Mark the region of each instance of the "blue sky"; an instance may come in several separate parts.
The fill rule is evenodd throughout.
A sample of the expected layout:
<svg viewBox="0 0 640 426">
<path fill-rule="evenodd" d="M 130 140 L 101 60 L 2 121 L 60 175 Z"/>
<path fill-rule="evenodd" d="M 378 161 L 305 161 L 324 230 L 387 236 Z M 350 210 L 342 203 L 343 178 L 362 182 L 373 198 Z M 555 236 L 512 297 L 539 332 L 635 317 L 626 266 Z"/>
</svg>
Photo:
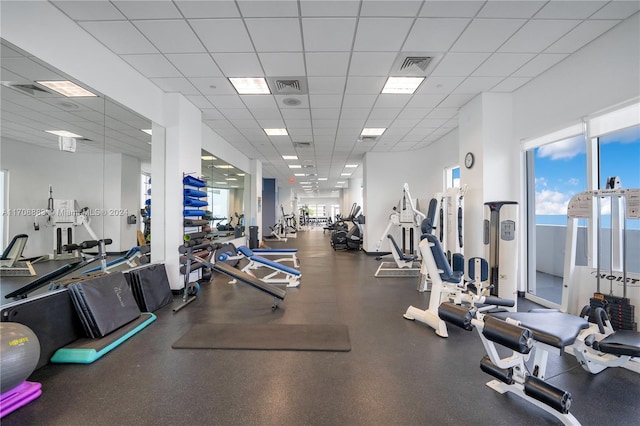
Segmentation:
<svg viewBox="0 0 640 426">
<path fill-rule="evenodd" d="M 586 178 L 586 169 L 587 163 L 585 138 L 580 136 L 540 147 L 535 150 L 535 167 L 536 213 L 537 223 L 544 223 L 565 224 L 566 207 L 569 200 L 573 195 L 587 189 Z M 602 183 L 609 176 L 620 176 L 623 188 L 640 188 L 640 126 L 600 137 L 600 174 Z M 634 224 L 633 228 L 640 227 L 640 224 Z"/>
</svg>

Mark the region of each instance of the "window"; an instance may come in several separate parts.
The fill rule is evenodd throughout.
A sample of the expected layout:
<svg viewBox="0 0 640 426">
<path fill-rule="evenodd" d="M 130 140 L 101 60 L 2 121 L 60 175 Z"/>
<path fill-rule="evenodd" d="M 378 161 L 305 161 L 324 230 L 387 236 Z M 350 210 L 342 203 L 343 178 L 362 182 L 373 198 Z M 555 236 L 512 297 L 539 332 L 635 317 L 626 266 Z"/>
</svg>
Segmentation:
<svg viewBox="0 0 640 426">
<path fill-rule="evenodd" d="M 459 165 L 454 167 L 445 169 L 445 190 L 451 188 L 460 188 L 460 169 Z"/>
<path fill-rule="evenodd" d="M 227 219 L 229 212 L 229 190 L 220 188 L 207 188 L 208 196 L 208 208 L 212 213 L 213 218 Z"/>
<path fill-rule="evenodd" d="M 527 293 L 559 305 L 562 298 L 562 281 L 564 262 L 563 252 L 566 236 L 567 214 L 567 205 L 572 196 L 588 189 L 587 170 L 587 143 L 584 135 L 580 134 L 530 149 L 526 152 L 527 157 L 528 209 L 527 214 L 528 268 Z M 578 262 L 586 264 L 586 254 L 578 257 Z M 582 241 L 586 241 L 586 233 L 583 232 Z"/>
<path fill-rule="evenodd" d="M 6 191 L 5 180 L 6 170 L 0 170 L 0 214 L 1 212 L 0 221 L 0 253 L 4 252 L 5 244 L 5 219 L 7 216 L 5 213 L 7 208 L 6 203 Z"/>
</svg>

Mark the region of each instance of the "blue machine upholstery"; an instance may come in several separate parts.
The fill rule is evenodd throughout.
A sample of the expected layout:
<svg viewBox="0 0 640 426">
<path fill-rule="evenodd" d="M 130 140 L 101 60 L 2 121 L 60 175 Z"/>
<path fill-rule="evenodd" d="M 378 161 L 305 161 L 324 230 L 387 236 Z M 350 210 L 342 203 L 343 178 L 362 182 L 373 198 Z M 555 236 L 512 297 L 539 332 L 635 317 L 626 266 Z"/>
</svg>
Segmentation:
<svg viewBox="0 0 640 426">
<path fill-rule="evenodd" d="M 426 234 L 425 237 L 431 245 L 431 251 L 436 264 L 437 268 L 442 271 L 439 275 L 443 282 L 460 283 L 463 275 L 463 271 L 452 271 L 447 259 L 436 236 L 431 234 Z"/>
<path fill-rule="evenodd" d="M 300 276 L 301 274 L 298 270 L 291 268 L 287 266 L 270 260 L 263 257 L 254 255 L 252 250 L 245 246 L 237 247 L 237 251 L 249 259 L 255 262 L 269 266 L 274 269 L 293 275 Z"/>
</svg>

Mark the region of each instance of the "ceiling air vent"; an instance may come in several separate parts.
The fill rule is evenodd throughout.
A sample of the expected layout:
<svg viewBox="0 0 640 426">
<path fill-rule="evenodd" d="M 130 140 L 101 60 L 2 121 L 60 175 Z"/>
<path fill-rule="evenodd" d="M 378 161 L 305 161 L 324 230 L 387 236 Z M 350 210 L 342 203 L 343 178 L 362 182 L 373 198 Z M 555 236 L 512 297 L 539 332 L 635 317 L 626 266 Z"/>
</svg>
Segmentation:
<svg viewBox="0 0 640 426">
<path fill-rule="evenodd" d="M 24 84 L 8 82 L 9 83 L 2 83 L 9 87 L 15 89 L 32 96 L 36 97 L 46 95 L 54 95 L 51 92 L 41 87 L 34 84 L 30 84 L 28 83 Z"/>
<path fill-rule="evenodd" d="M 296 148 L 310 148 L 312 144 L 311 142 L 293 142 L 293 146 Z"/>
<path fill-rule="evenodd" d="M 390 75 L 399 76 L 426 77 L 435 66 L 442 55 L 429 54 L 424 52 L 401 52 L 396 58 L 392 67 Z"/>
<path fill-rule="evenodd" d="M 361 136 L 359 139 L 360 142 L 374 142 L 377 140 L 378 136 Z"/>
<path fill-rule="evenodd" d="M 273 95 L 285 95 L 308 94 L 308 87 L 306 79 L 304 76 L 300 77 L 291 76 L 293 77 L 271 77 L 267 78 L 267 82 Z"/>
<path fill-rule="evenodd" d="M 315 168 L 315 165 L 303 165 L 302 168 Z"/>
</svg>

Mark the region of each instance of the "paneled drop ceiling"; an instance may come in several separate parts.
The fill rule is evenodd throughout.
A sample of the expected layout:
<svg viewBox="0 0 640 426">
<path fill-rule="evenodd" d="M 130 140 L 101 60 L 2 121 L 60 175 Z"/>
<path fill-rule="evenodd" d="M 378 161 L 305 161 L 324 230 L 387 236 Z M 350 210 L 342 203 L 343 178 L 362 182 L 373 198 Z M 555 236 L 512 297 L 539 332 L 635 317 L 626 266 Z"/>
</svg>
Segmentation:
<svg viewBox="0 0 640 426">
<path fill-rule="evenodd" d="M 51 1 L 60 11 L 166 92 L 180 92 L 201 109 L 204 123 L 251 158 L 262 160 L 264 177 L 273 177 L 284 183 L 293 177 L 305 181 L 326 178 L 318 183 L 321 192 L 334 188 L 351 173 L 360 174 L 363 155 L 367 152 L 411 151 L 423 149 L 457 127 L 458 109 L 481 92 L 513 92 L 640 10 L 639 1 L 407 1 L 361 0 L 324 1 L 308 0 L 256 1 L 241 0 L 189 1 L 96 1 Z M 432 57 L 425 70 L 412 70 L 427 77 L 414 94 L 380 94 L 388 76 L 402 75 L 397 65 L 408 57 Z M 298 80 L 306 85 L 307 91 L 240 96 L 229 82 L 228 77 L 265 77 L 269 79 Z M 361 138 L 364 127 L 387 128 L 378 138 Z M 287 128 L 288 136 L 266 136 L 263 128 Z M 282 155 L 296 155 L 299 160 L 285 160 Z M 346 164 L 358 164 L 359 168 L 346 168 Z M 301 169 L 290 169 L 289 165 L 301 165 Z"/>
</svg>

